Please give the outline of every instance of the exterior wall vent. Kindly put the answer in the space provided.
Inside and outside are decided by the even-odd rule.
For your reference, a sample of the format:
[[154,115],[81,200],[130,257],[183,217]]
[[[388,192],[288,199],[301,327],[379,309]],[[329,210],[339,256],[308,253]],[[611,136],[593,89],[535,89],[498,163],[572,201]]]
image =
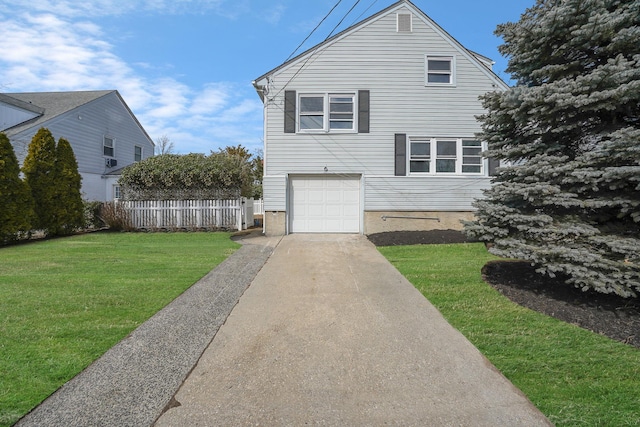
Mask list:
[[402,33],[408,33],[412,32],[412,14],[408,13],[397,13],[397,32]]

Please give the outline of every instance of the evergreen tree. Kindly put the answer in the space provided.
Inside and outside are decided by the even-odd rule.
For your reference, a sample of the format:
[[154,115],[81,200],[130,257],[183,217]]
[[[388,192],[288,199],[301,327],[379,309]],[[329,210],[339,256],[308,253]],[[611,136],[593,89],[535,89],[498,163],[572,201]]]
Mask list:
[[54,216],[56,227],[54,234],[65,235],[72,233],[75,229],[83,227],[84,223],[84,207],[81,194],[81,177],[78,171],[78,165],[72,147],[66,139],[60,137],[56,149],[55,175],[54,180],[58,194],[56,198],[57,202],[55,208]]
[[0,244],[5,244],[18,238],[20,232],[28,232],[31,227],[31,221],[33,214],[33,201],[27,185],[20,177],[20,168],[13,148],[8,138],[4,133],[0,133]]
[[49,130],[45,128],[41,128],[34,136],[28,148],[28,152],[23,164],[22,170],[34,201],[34,207],[35,217],[33,225],[33,229],[42,230],[48,235],[57,228],[53,214],[55,212],[57,201],[57,192],[54,178],[55,172],[56,145],[54,137]]
[[522,15],[519,22],[500,25],[495,32],[505,40],[499,51],[509,57],[508,70],[517,81],[517,86],[503,93],[489,93],[482,98],[487,113],[480,117],[484,138],[489,144],[488,156],[500,159],[503,166],[491,189],[477,203],[477,222],[466,225],[468,234],[494,244],[491,251],[497,255],[528,260],[537,266],[538,271],[552,276],[559,274],[576,287],[629,297],[640,294],[640,2],[626,0],[540,0]]

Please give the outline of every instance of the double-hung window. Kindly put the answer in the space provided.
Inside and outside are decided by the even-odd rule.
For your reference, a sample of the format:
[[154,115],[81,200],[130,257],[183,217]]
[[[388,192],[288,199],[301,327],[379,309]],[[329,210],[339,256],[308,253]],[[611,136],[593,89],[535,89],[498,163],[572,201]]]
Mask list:
[[425,62],[426,68],[426,86],[449,85],[455,85],[455,60],[453,56],[426,56]]
[[436,167],[435,169],[436,173],[456,173],[457,144],[457,140],[436,140]]
[[462,173],[481,173],[483,161],[481,153],[482,153],[482,145],[480,141],[472,140],[462,140]]
[[143,153],[143,149],[141,146],[135,145],[134,148],[134,161],[136,162],[140,162],[142,159]]
[[413,138],[410,141],[410,171],[416,173],[429,173],[431,170],[431,139]]
[[410,137],[408,141],[409,145],[409,174],[435,174],[439,175],[452,174],[483,174],[484,159],[482,157],[483,146],[482,142],[470,139],[452,138],[442,138]]
[[104,136],[103,141],[103,155],[109,157],[115,157],[115,142],[114,138],[108,136]]
[[355,131],[355,93],[349,94],[299,94],[299,121],[299,132],[344,132]]
[[300,107],[299,114],[300,112],[299,125],[301,131],[323,130],[325,127],[325,95],[300,95]]

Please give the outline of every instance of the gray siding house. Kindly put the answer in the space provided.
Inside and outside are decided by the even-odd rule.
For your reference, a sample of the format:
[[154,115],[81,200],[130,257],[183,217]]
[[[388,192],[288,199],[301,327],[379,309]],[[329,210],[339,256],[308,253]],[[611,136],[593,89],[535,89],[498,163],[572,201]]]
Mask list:
[[117,182],[121,168],[153,155],[154,143],[116,90],[101,91],[10,93],[0,94],[0,131],[7,135],[14,148],[19,162],[22,163],[27,153],[28,146],[36,132],[43,127],[49,129],[57,141],[61,136],[69,141],[75,154],[82,179],[83,199],[101,201],[112,200],[118,196]]
[[264,228],[268,235],[317,232],[372,233],[403,230],[460,229],[462,220],[473,219],[472,203],[490,184],[490,161],[480,155],[486,145],[474,136],[481,130],[475,116],[483,113],[479,96],[489,91],[504,90],[508,87],[491,69],[492,61],[465,48],[410,1],[402,0],[257,78],[253,83],[264,104]]

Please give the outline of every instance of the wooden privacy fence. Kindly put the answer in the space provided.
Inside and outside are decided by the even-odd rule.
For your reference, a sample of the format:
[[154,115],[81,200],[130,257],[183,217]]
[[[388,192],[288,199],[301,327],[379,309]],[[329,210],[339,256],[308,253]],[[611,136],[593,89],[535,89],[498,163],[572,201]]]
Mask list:
[[232,200],[174,200],[152,201],[118,201],[129,214],[132,225],[137,229],[229,229],[242,230],[253,224],[253,199],[240,198]]

